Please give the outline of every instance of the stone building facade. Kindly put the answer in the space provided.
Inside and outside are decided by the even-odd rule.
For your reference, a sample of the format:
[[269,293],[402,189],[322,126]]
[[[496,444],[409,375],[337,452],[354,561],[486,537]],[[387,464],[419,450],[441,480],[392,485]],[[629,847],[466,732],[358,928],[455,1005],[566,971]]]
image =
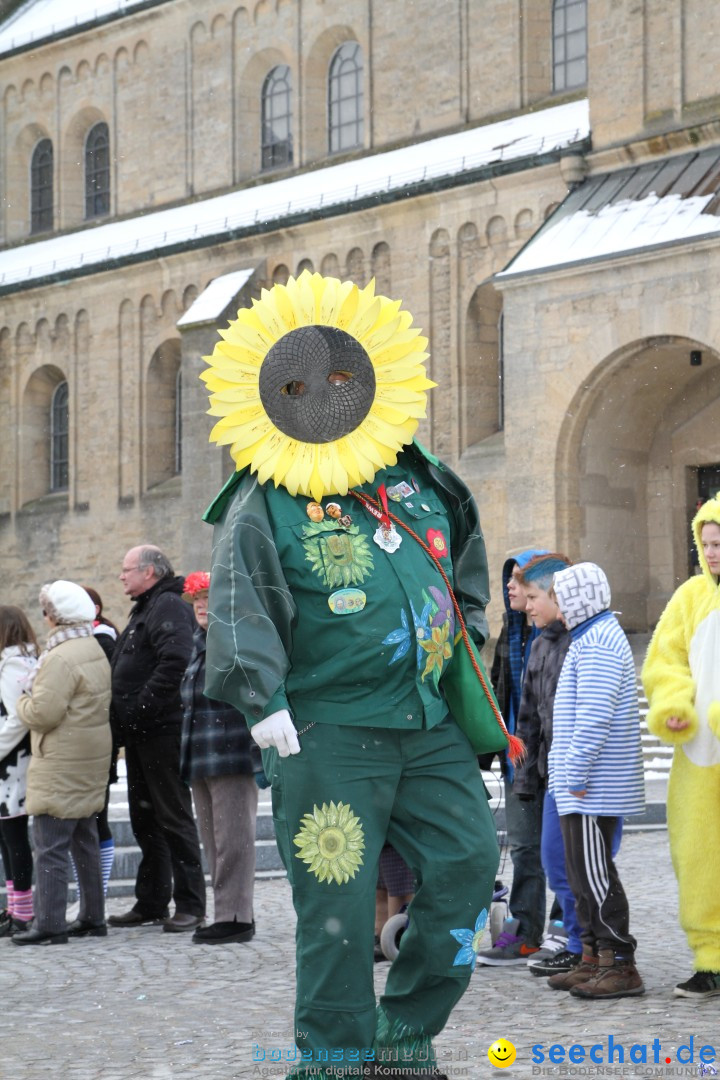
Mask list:
[[[646,630],[691,562],[686,524],[693,506],[720,478],[720,257],[715,235],[713,152],[720,147],[720,10],[696,0],[417,0],[381,5],[369,0],[266,0],[255,3],[140,0],[89,6],[70,23],[59,0],[57,23],[6,0],[0,8],[0,559],[7,601],[34,609],[38,586],[51,577],[68,577],[99,587],[111,617],[122,623],[127,606],[116,578],[125,549],[144,539],[161,545],[183,573],[207,564],[211,531],[199,519],[233,466],[227,454],[209,445],[202,358],[239,305],[306,266],[364,284],[374,275],[381,292],[401,299],[430,339],[429,373],[438,383],[419,435],[466,478],[476,494],[487,539],[495,597],[505,553],[533,542],[603,563],[628,629]],[[687,160],[696,184],[636,191],[665,216],[661,239],[627,233],[603,249],[586,248],[581,227],[558,255],[552,231],[570,220],[569,201],[593,182]],[[209,285],[243,270],[242,285],[210,307],[202,302]],[[578,212],[594,222],[627,206],[599,186],[598,205]],[[704,199],[692,230],[683,226],[687,209]],[[385,188],[365,178],[388,172]]]

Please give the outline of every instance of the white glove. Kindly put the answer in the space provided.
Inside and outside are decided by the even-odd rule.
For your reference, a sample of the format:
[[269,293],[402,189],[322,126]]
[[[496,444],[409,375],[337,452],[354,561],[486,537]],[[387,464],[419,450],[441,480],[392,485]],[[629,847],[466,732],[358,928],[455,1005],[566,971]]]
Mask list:
[[262,749],[273,747],[277,748],[280,757],[286,757],[290,755],[299,753],[301,749],[290,714],[286,709],[281,709],[262,720],[251,728],[251,735],[258,746]]

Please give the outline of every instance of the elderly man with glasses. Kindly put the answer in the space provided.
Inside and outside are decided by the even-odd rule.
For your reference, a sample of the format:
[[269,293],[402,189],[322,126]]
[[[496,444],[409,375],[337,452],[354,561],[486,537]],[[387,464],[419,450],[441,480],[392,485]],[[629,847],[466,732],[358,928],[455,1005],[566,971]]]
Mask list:
[[[162,921],[164,932],[192,931],[203,924],[205,913],[205,884],[190,791],[180,777],[180,744],[182,720],[180,686],[193,646],[193,612],[182,599],[184,579],[175,575],[168,558],[154,545],[139,545],[126,553],[120,575],[125,593],[135,601],[127,627],[119,637],[112,661],[112,689],[111,722],[116,747],[125,746],[131,827],[142,853],[135,889],[136,903],[128,912],[108,919],[112,926],[129,927]],[[170,917],[168,907],[171,896],[175,903],[175,913]]]

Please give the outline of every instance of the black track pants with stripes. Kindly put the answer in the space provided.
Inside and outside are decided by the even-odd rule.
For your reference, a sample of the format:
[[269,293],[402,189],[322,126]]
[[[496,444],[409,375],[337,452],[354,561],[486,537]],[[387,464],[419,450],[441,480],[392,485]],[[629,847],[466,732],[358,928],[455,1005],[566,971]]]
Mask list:
[[636,941],[629,931],[629,910],[628,901],[611,854],[612,841],[618,822],[617,817],[571,814],[560,817],[565,853],[567,876],[576,901],[576,912],[581,928],[581,939],[584,946],[596,952],[600,949],[613,949],[618,956],[632,957],[636,947]]

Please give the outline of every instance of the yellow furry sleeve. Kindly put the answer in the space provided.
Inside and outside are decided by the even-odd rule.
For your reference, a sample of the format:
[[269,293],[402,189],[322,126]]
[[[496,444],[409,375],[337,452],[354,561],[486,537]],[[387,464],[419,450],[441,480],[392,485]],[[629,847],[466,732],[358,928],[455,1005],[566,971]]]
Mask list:
[[[647,718],[648,730],[664,742],[673,745],[686,743],[697,734],[699,720],[694,704],[695,688],[689,665],[689,649],[695,627],[699,623],[697,605],[693,602],[697,584],[702,585],[702,578],[696,578],[684,583],[675,593],[666,607],[652,637],[642,672],[642,680],[650,706]],[[665,723],[672,715],[688,721],[689,726],[682,731],[670,731]]]

